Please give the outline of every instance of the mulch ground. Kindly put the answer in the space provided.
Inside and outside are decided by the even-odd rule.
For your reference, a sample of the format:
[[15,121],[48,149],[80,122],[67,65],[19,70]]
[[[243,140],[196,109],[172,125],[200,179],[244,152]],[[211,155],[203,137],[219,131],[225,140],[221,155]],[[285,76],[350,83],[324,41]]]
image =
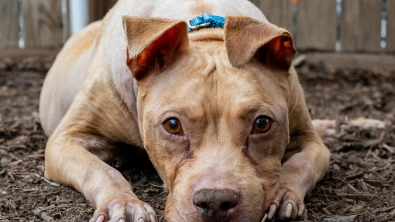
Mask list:
[[[297,69],[304,89],[309,109],[313,118],[335,119],[345,124],[336,139],[325,141],[332,153],[331,165],[327,174],[306,199],[307,213],[299,220],[310,221],[341,221],[395,221],[395,215],[395,89],[395,73],[388,73],[381,70],[366,71],[362,70],[337,70],[326,65],[315,67],[306,65]],[[40,206],[51,217],[58,221],[88,221],[94,212],[82,195],[73,189],[52,183],[44,178],[44,150],[47,139],[39,123],[38,112],[39,96],[45,74],[53,58],[38,59],[30,58],[26,60],[15,61],[11,59],[0,60],[0,221],[44,221],[33,213]],[[159,218],[163,222],[163,211],[167,194],[164,192],[156,172],[151,169],[128,168],[120,167],[119,170],[132,185],[137,196],[151,205],[156,211]],[[386,122],[386,129],[381,132],[365,131],[346,124],[347,120],[361,116],[379,119]]]

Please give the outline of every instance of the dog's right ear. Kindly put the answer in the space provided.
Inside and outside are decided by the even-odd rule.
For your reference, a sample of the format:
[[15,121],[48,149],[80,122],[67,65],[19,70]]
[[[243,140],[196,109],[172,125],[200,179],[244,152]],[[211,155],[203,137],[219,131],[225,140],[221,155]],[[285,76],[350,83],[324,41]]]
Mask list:
[[238,67],[243,65],[253,58],[256,58],[263,63],[274,68],[288,71],[292,63],[292,60],[297,50],[294,48],[291,34],[284,29],[278,27],[272,24],[254,19],[246,16],[226,16],[225,33],[225,45],[230,63],[234,66]]
[[148,18],[128,16],[123,16],[123,25],[126,37],[127,45],[127,64],[132,73],[133,77],[138,80],[144,78],[148,72],[155,68],[164,69],[176,59],[178,53],[188,47],[188,38],[187,25],[185,21],[154,18]]

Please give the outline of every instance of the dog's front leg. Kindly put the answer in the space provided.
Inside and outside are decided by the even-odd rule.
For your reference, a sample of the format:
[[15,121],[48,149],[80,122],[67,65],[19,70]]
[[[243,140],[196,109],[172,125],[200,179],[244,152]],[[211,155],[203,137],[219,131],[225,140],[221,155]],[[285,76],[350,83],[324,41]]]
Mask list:
[[323,178],[329,166],[330,155],[329,151],[322,141],[313,130],[307,130],[291,136],[291,142],[288,146],[284,157],[280,179],[280,186],[274,199],[269,211],[269,218],[271,219],[277,210],[279,219],[294,219],[298,216],[302,215],[305,209],[304,200],[305,195],[313,189],[317,181]]
[[133,192],[131,186],[118,171],[105,163],[86,149],[82,144],[83,140],[80,138],[71,137],[63,134],[59,136],[53,134],[48,143],[46,150],[46,165],[45,176],[59,183],[71,186],[82,192],[85,196],[96,209],[91,221],[102,221],[152,222],[156,221],[155,213],[149,205],[139,200]]

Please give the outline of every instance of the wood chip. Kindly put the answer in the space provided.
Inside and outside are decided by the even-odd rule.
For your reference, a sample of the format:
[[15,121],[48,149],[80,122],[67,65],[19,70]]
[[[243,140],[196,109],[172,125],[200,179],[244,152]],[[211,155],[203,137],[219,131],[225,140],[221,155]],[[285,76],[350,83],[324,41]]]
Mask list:
[[354,203],[354,200],[352,199],[347,198],[343,197],[342,196],[342,200],[348,203]]
[[343,161],[347,162],[345,163],[353,164],[353,165],[365,168],[369,167],[361,160],[351,160],[343,159]]
[[360,193],[355,187],[348,183],[347,186],[355,193]]
[[370,185],[382,188],[386,186],[380,181],[376,180],[364,180],[364,182]]
[[392,207],[381,209],[378,211],[376,211],[381,213],[382,212],[392,211],[391,210],[395,209],[395,205],[394,207]]
[[58,199],[60,200],[56,200],[56,203],[59,205],[64,204],[68,204],[72,202],[73,202],[73,200],[63,199]]
[[22,161],[20,158],[19,160],[9,163],[9,166],[16,166],[22,162]]
[[362,194],[337,194],[338,196],[347,198],[356,199],[360,199],[371,198],[375,197],[375,195],[369,194],[364,194],[360,193]]
[[324,206],[322,209],[327,216],[331,216],[332,215]]
[[354,205],[349,205],[345,208],[341,210],[343,211],[340,211],[344,214],[348,213],[353,206]]
[[358,178],[363,177],[364,173],[365,172],[361,172],[359,173],[347,176],[347,179],[351,179],[349,180],[354,179]]
[[384,148],[390,152],[392,154],[394,154],[395,152],[395,147],[389,146],[386,144],[384,143],[382,144],[383,148]]
[[350,216],[337,216],[330,218],[326,218],[325,221],[330,222],[353,222],[357,216],[358,215],[352,215]]
[[43,158],[46,156],[43,154],[35,154],[33,155],[29,155],[28,158],[38,159]]
[[39,188],[32,188],[30,189],[25,189],[22,191],[27,192],[34,192],[39,191]]
[[371,140],[366,142],[364,146],[367,147],[373,147],[381,143],[382,143],[385,133],[385,131],[383,131],[380,135],[378,139]]
[[368,192],[368,189],[365,183],[361,178],[359,181],[358,179],[358,185],[362,190],[366,192],[367,190]]
[[326,207],[326,209],[330,210],[333,209],[337,208],[339,206],[339,202],[334,202],[334,203]]

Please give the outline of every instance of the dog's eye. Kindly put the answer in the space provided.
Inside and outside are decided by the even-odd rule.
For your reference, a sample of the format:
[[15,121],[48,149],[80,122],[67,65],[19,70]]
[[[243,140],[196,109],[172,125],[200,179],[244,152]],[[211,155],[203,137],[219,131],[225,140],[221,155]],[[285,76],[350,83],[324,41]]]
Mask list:
[[164,127],[167,132],[173,135],[178,134],[182,131],[182,127],[180,121],[178,119],[174,118],[170,118],[164,123]]
[[268,118],[263,116],[259,116],[255,121],[254,126],[254,133],[263,133],[268,132],[271,126],[271,120]]

